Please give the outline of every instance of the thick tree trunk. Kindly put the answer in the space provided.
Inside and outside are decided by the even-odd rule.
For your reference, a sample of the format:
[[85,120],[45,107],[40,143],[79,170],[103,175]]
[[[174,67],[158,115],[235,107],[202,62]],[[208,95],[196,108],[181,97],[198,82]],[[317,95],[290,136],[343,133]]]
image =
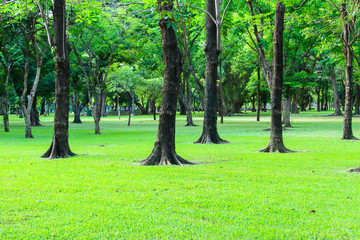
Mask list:
[[340,108],[339,94],[337,85],[336,81],[336,77],[335,72],[333,68],[334,67],[330,68],[330,75],[333,89],[334,99],[334,109],[335,107],[334,114],[332,115],[337,116],[341,116],[343,115]]
[[69,126],[68,122],[69,116],[69,103],[70,75],[70,69],[68,44],[66,34],[66,22],[65,0],[55,0],[53,9],[54,27],[55,62],[56,79],[55,82],[55,104],[54,127],[53,139],[49,149],[41,156],[45,158],[64,158],[75,155],[70,149],[68,141],[68,132]]
[[271,115],[270,140],[269,145],[264,149],[260,152],[279,152],[281,153],[292,152],[284,146],[282,133],[281,112],[282,86],[283,84],[283,40],[284,22],[285,6],[281,1],[277,0],[276,7],[275,24],[273,41],[274,49],[274,78],[272,92],[272,99],[271,106],[272,104]]
[[[204,116],[203,129],[202,133],[200,137],[195,143],[215,143],[213,144],[227,143],[227,141],[220,138],[217,129],[217,73],[219,52],[217,50],[217,30],[216,25],[207,13],[206,15],[206,40],[204,49],[206,57],[205,87],[205,103]],[[215,0],[207,0],[207,12],[213,16],[215,16]]]
[[343,34],[344,32],[343,40],[344,42],[343,51],[345,59],[346,71],[345,94],[345,105],[343,127],[343,135],[342,140],[359,140],[353,135],[352,126],[352,120],[353,98],[353,59],[354,57],[352,47],[350,44],[350,37],[351,33],[348,21],[348,16],[346,7],[346,3],[341,4],[341,11],[343,26]]
[[[164,81],[161,106],[159,116],[159,124],[158,131],[153,150],[149,157],[141,162],[142,165],[169,165],[176,164],[174,165],[192,164],[179,156],[178,156],[175,150],[175,127],[176,109],[178,94],[178,90],[181,79],[182,65],[182,55],[180,50],[177,45],[176,34],[171,23],[173,21],[170,17],[160,19],[159,23],[161,30],[164,67]],[[169,11],[170,13],[173,9],[173,2],[170,0],[158,0],[158,12]]]

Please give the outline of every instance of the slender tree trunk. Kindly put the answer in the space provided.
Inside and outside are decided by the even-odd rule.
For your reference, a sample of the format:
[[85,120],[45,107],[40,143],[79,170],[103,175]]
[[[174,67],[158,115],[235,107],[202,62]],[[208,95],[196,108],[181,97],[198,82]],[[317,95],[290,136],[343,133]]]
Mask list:
[[121,115],[121,108],[119,102],[119,96],[116,97],[117,105],[118,119],[120,119]]
[[106,107],[107,109],[106,100],[106,94],[107,96],[106,92],[102,92],[102,99],[101,103],[102,101],[101,108],[101,117],[105,117],[107,116]]
[[131,124],[131,116],[132,114],[130,110],[132,105],[132,100],[130,99],[132,99],[130,96],[129,101],[129,106],[128,104],[129,108],[128,121],[128,126],[132,125]]
[[[164,82],[162,94],[162,101],[159,116],[159,124],[157,137],[155,141],[153,150],[149,157],[141,162],[142,165],[170,165],[175,164],[177,165],[190,164],[192,163],[178,156],[175,150],[175,127],[176,109],[178,94],[178,90],[181,79],[180,76],[183,68],[182,63],[182,55],[177,43],[176,34],[172,25],[172,20],[170,16],[166,18],[161,18],[159,22],[162,36],[162,43],[164,67]],[[158,11],[161,16],[162,11],[172,12],[173,8],[173,4],[172,0],[158,0]]]
[[9,107],[8,98],[6,96],[1,99],[2,103],[2,111],[3,115],[4,127],[5,132],[9,132]]
[[264,149],[260,152],[279,152],[281,153],[292,152],[284,146],[282,133],[281,112],[282,86],[283,84],[283,41],[284,21],[285,7],[281,0],[277,0],[276,7],[275,24],[273,41],[274,61],[274,78],[272,92],[272,99],[271,106],[272,104],[271,115],[270,140],[269,145]]
[[44,98],[43,98],[41,102],[41,106],[40,115],[44,115],[45,113],[45,108],[46,102]]
[[4,127],[5,132],[9,132],[9,103],[8,99],[9,99],[8,87],[10,75],[11,69],[11,63],[8,63],[8,67],[7,68],[5,84],[4,89],[4,96],[2,99],[2,111],[3,115]]
[[156,99],[153,99],[153,104],[152,102],[153,110],[153,119],[156,120]]
[[37,109],[36,110],[37,97],[35,94],[32,106],[30,111],[31,125],[32,126],[41,126],[39,117],[39,113]]
[[283,117],[284,127],[288,128],[291,127],[292,127],[290,121],[290,116],[291,102],[291,98],[289,95],[283,102],[283,111],[284,115]]
[[299,114],[298,105],[298,95],[300,90],[298,89],[296,89],[295,94],[293,96],[291,109],[291,113],[294,114]]
[[333,89],[334,97],[334,109],[335,107],[334,114],[332,115],[337,116],[341,116],[343,115],[340,108],[339,94],[337,85],[336,81],[336,77],[335,72],[333,67],[331,68],[330,69],[330,75]]
[[360,108],[359,110],[360,106],[360,88],[359,84],[355,83],[356,95],[355,106],[354,104],[355,110],[354,115],[360,115]]
[[92,107],[92,115],[94,119],[95,129],[95,134],[101,134],[100,129],[101,112],[102,102],[102,92],[101,87],[97,85],[97,86],[94,87],[94,101]]
[[206,14],[206,40],[204,49],[206,57],[205,96],[205,101],[204,118],[202,135],[200,137],[195,143],[215,143],[213,144],[227,143],[227,141],[220,138],[217,129],[217,72],[219,52],[217,49],[217,29],[216,25],[210,17],[209,15],[215,16],[215,0],[207,0],[207,11],[209,14]]
[[343,31],[344,35],[343,38],[344,42],[343,51],[345,59],[346,71],[345,94],[345,105],[343,127],[343,135],[342,140],[359,140],[353,135],[352,126],[352,121],[353,99],[353,62],[354,54],[352,48],[350,44],[350,37],[351,33],[348,21],[348,16],[346,7],[346,3],[341,4],[341,11],[343,26]]
[[55,55],[55,69],[56,73],[55,88],[55,107],[53,139],[49,149],[41,156],[45,158],[64,158],[75,155],[70,149],[68,141],[69,135],[68,131],[69,127],[68,121],[69,117],[69,108],[70,72],[69,53],[66,32],[65,0],[54,0],[53,15]]
[[257,121],[260,121],[260,113],[261,109],[260,98],[260,68],[259,66],[257,70],[258,72],[258,77],[257,92]]

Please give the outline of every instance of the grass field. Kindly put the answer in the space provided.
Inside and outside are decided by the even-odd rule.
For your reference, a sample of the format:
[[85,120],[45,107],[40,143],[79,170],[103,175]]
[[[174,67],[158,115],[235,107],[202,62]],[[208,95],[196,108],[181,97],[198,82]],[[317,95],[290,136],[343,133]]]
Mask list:
[[[138,162],[150,155],[156,135],[157,121],[153,121],[151,116],[134,116],[131,127],[127,127],[126,116],[119,120],[115,117],[103,118],[101,122],[102,135],[93,134],[94,125],[91,117],[82,117],[83,124],[70,124],[70,147],[78,155],[72,158],[50,160],[39,158],[49,147],[52,135],[52,117],[41,118],[42,127],[33,128],[34,139],[24,139],[25,130],[23,120],[11,115],[10,133],[4,133],[2,122],[0,126],[0,239],[360,239],[360,175],[344,172],[349,169],[360,166],[360,141],[341,141],[342,131],[342,117],[327,117],[330,112],[316,113],[312,111],[292,116],[293,130],[284,132],[284,140],[286,147],[300,152],[288,154],[262,153],[256,152],[268,145],[269,132],[260,131],[269,126],[269,112],[263,115],[260,122],[255,122],[256,116],[250,113],[225,118],[225,124],[218,126],[220,136],[232,143],[221,145],[207,145],[191,144],[200,136],[202,128],[201,114],[194,114],[194,120],[198,127],[184,127],[185,119],[182,115],[177,119],[176,148],[179,155],[198,164],[192,166],[150,167],[139,166]],[[360,137],[360,117],[354,117],[354,135]]]

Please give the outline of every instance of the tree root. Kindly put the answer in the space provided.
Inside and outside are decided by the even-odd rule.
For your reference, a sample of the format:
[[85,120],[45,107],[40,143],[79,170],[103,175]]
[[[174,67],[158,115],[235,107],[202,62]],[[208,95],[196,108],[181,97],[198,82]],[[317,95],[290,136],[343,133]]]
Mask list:
[[350,172],[360,173],[360,167],[356,167],[358,168],[354,168],[347,171],[348,172],[349,172],[352,173]]
[[284,145],[280,146],[271,146],[270,143],[267,147],[259,151],[259,152],[270,153],[276,152],[277,153],[295,153],[296,151],[291,150],[285,147]]
[[344,138],[344,137],[340,140],[359,140],[359,139],[353,136],[349,137]]
[[56,139],[53,139],[53,140],[50,147],[49,148],[41,157],[42,158],[47,158],[51,159],[58,158],[67,158],[73,156],[77,155],[71,151],[67,143],[61,145],[66,145],[64,146],[60,146],[60,145]]
[[229,141],[221,139],[219,136],[214,137],[216,136],[214,136],[212,137],[207,134],[203,134],[196,142],[193,143],[196,144],[226,144],[230,143]]
[[174,152],[170,153],[164,153],[159,149],[153,151],[148,158],[140,162],[140,165],[147,166],[161,165],[162,166],[177,165],[181,166],[186,165],[191,165],[195,163],[193,163],[184,159],[178,155]]
[[[290,131],[292,130],[287,128],[293,128],[293,126],[287,127],[283,126],[285,127],[282,127],[282,130],[285,131]],[[268,127],[268,128],[261,130],[264,131],[270,131],[271,129],[271,127]]]
[[192,126],[194,126],[192,127],[199,126],[193,123],[189,124],[188,122],[185,126],[185,127]]
[[341,113],[334,113],[330,115],[328,115],[329,117],[334,116],[343,116],[343,114]]

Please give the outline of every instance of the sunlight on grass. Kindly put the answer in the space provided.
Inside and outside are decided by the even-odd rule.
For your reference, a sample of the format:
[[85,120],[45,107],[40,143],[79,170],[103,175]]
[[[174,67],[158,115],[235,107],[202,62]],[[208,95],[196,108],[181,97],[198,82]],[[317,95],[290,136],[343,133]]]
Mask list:
[[[23,120],[11,115],[10,133],[4,133],[2,123],[0,135],[0,239],[226,239],[360,239],[359,227],[360,217],[358,204],[360,200],[358,186],[360,175],[344,172],[349,169],[360,165],[360,141],[341,141],[342,117],[328,117],[330,112],[317,113],[313,111],[292,116],[293,130],[284,132],[284,143],[289,148],[300,152],[292,154],[270,154],[257,152],[268,144],[270,134],[261,130],[270,126],[270,113],[264,113],[260,122],[256,122],[256,116],[252,113],[225,118],[225,124],[219,124],[219,135],[232,144],[214,145],[191,144],[201,135],[203,114],[195,113],[194,120],[198,127],[184,127],[186,116],[178,116],[176,134],[176,152],[185,159],[201,164],[183,167],[139,167],[138,162],[150,154],[156,137],[157,123],[150,115],[133,117],[131,126],[127,127],[127,116],[101,118],[101,135],[94,135],[94,125],[91,117],[82,117],[83,124],[70,124],[70,147],[78,156],[66,159],[47,160],[38,157],[49,147],[52,135],[52,117],[41,118],[42,127],[33,128],[34,139],[25,139]],[[355,136],[360,136],[360,118],[355,117],[353,129]]]

